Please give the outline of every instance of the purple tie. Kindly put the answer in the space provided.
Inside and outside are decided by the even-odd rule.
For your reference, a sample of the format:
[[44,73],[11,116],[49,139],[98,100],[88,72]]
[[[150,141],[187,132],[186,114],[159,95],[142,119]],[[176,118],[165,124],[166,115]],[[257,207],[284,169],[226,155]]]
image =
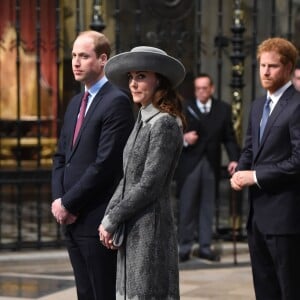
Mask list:
[[77,120],[77,121],[74,133],[73,140],[73,145],[75,144],[77,137],[83,122],[87,105],[89,93],[90,92],[86,91],[82,99],[79,114]]

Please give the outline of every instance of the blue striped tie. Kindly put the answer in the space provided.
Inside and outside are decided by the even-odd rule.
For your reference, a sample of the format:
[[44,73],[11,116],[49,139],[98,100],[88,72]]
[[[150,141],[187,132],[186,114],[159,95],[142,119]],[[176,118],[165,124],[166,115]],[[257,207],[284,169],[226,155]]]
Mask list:
[[261,141],[264,131],[266,125],[270,112],[270,104],[272,101],[272,99],[270,98],[268,98],[265,103],[262,117],[260,125],[260,141]]

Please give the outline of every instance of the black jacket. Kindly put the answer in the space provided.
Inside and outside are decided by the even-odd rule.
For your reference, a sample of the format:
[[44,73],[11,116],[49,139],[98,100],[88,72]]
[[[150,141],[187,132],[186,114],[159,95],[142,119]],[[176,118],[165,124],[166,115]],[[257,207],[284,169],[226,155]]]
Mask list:
[[185,114],[187,122],[186,132],[196,130],[199,136],[198,142],[194,145],[184,147],[176,173],[177,182],[179,189],[188,175],[194,168],[204,155],[206,156],[214,171],[217,180],[219,179],[221,163],[221,145],[224,145],[230,161],[238,161],[240,152],[240,148],[237,142],[233,127],[231,109],[230,105],[220,100],[212,99],[212,104],[210,112],[206,114],[201,113],[197,106],[195,98],[192,100],[187,102],[185,108]]

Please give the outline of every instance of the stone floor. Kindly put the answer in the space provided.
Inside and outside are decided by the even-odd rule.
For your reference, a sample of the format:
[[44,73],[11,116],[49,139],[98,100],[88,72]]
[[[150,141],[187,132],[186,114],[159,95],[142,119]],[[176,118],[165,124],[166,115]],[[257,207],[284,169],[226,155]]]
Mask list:
[[[69,300],[76,299],[76,294],[74,284],[74,280],[66,251],[62,249],[54,250],[29,251],[0,253],[0,300],[29,300],[33,299],[42,300]],[[230,242],[219,242],[218,247],[222,254],[221,262],[216,263],[202,260],[192,257],[189,261],[180,264],[180,280],[181,300],[248,300],[255,299],[253,291],[251,273],[248,250],[246,244],[240,242],[236,244],[236,256],[233,255],[233,244]]]

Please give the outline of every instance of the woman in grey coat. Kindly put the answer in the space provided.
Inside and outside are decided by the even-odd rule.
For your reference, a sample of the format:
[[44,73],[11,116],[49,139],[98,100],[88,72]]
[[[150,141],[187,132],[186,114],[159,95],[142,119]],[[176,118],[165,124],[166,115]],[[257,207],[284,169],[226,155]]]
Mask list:
[[181,83],[185,75],[185,69],[179,61],[158,48],[140,46],[111,58],[106,64],[105,73],[110,81],[121,88],[129,88],[134,102],[141,106],[135,126],[127,142],[123,155],[124,175],[109,204],[99,229],[100,239],[105,246],[112,249],[116,248],[113,244],[113,235],[119,226],[125,223],[125,238],[118,250],[117,279],[116,287],[117,299],[135,299],[154,300],[179,299],[179,281],[177,240],[170,200],[170,186],[174,172],[182,147],[183,140],[182,129],[184,122],[180,98],[174,88]]

